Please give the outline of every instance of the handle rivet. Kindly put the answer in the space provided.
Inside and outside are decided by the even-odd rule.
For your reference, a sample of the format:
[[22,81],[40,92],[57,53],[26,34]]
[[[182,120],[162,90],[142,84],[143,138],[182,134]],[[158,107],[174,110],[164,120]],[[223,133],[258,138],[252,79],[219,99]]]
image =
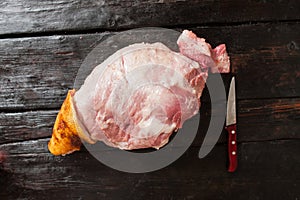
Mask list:
[[232,155],[236,155],[236,152],[234,151],[233,150]]
[[235,134],[235,131],[233,130],[230,132],[233,134]]
[[234,141],[232,141],[232,145],[235,145],[236,142]]

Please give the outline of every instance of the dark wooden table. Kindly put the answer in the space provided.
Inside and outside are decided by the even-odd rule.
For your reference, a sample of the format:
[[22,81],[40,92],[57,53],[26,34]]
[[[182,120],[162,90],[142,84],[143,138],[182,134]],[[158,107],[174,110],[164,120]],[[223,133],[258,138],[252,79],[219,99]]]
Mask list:
[[[173,0],[123,1],[60,0],[30,1],[18,0],[14,1],[2,0],[0,4],[0,150],[7,152],[7,158],[0,168],[0,199],[150,199],[288,199],[295,200],[300,199],[300,37],[300,1],[296,0],[278,1],[259,0],[243,1],[232,0],[224,1],[179,1]],[[72,88],[77,71],[86,55],[109,34],[131,28],[153,26],[170,28],[178,30],[189,29],[208,40],[213,45],[223,43],[227,45],[232,64],[231,73],[222,76],[227,90],[231,75],[236,75],[237,85],[238,135],[239,168],[234,174],[226,171],[227,160],[226,135],[225,130],[211,153],[201,161],[197,155],[210,119],[210,112],[207,88],[204,92],[201,114],[203,120],[198,134],[193,144],[182,157],[164,169],[149,173],[139,174],[132,174],[116,171],[100,163],[85,149],[64,157],[51,155],[48,151],[47,146],[55,118],[68,90]]]

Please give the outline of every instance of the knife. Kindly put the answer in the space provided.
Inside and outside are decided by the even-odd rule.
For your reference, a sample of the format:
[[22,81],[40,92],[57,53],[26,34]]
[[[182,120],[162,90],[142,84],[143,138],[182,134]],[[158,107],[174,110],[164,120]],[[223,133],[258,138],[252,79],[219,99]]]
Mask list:
[[237,141],[236,122],[236,105],[235,78],[234,76],[231,80],[229,92],[228,96],[227,107],[226,125],[225,129],[227,130],[228,134],[228,147],[229,165],[228,170],[229,172],[233,172],[236,170],[237,166]]

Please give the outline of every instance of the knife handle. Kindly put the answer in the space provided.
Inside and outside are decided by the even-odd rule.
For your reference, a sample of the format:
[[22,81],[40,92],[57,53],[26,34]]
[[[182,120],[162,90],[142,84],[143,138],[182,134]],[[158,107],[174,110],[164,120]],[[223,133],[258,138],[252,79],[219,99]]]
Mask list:
[[226,127],[225,127],[228,133],[228,148],[229,164],[228,171],[230,172],[234,172],[236,170],[237,166],[237,137],[236,128],[236,124],[233,124]]

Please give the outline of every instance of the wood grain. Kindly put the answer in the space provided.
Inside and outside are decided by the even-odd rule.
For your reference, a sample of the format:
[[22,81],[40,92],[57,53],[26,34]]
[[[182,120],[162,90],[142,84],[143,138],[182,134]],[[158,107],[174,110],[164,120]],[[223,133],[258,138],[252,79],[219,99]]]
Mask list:
[[54,123],[58,111],[28,111],[30,112],[4,113],[0,113],[0,144],[20,141],[27,140],[49,137],[51,136]]
[[[238,120],[238,128],[239,132],[238,139],[239,142],[261,141],[284,139],[300,139],[300,128],[299,124],[300,108],[300,98],[294,98],[292,99],[278,99],[252,100],[241,100],[237,102]],[[58,111],[35,111],[11,113],[0,113],[0,144],[43,138],[51,136],[54,123]],[[201,109],[201,117],[198,134],[193,144],[194,146],[198,146],[202,144],[203,138],[206,134],[210,122],[211,110],[209,103],[203,103]],[[227,134],[224,130],[218,143],[224,143],[227,139]]]
[[300,140],[243,143],[239,145],[239,166],[237,172],[233,174],[226,172],[226,145],[217,145],[207,157],[200,160],[197,156],[199,148],[191,148],[179,159],[166,168],[154,172],[143,174],[132,174],[120,172],[109,168],[97,161],[86,150],[63,157],[55,157],[47,152],[47,139],[36,140],[10,144],[0,145],[0,149],[8,151],[8,159],[0,173],[6,179],[0,179],[0,199],[33,199],[38,196],[44,199],[60,199],[64,198],[73,199],[94,199],[98,198],[113,199],[209,199],[293,199],[299,198],[300,171],[298,170],[300,166],[299,154]]
[[281,20],[299,20],[300,4],[298,0],[282,1],[240,1],[236,0],[220,1],[216,0],[210,1],[200,1],[196,0],[188,1],[179,1],[175,0],[167,1],[152,0],[134,1],[125,0],[111,1],[74,0],[70,1],[64,0],[56,1],[46,0],[41,2],[17,0],[18,1],[1,1],[0,6],[0,34],[12,34],[61,31],[71,31],[101,29],[114,29],[150,26],[156,26],[189,25],[213,23],[230,23]]
[[[80,65],[89,52],[102,40],[109,35],[107,33],[99,34],[75,35],[9,39],[2,39],[0,43],[0,110],[7,112],[18,110],[58,109],[66,96],[67,90],[73,87],[73,82]],[[279,24],[261,24],[242,26],[216,27],[197,27],[192,29],[201,36],[205,37],[208,41],[214,45],[221,43],[226,43],[231,58],[232,66],[232,72],[237,76],[237,95],[238,99],[286,97],[300,97],[300,37],[298,33],[300,32],[300,23],[281,23]],[[229,75],[223,76],[226,88],[229,83]]]
[[[238,105],[238,128],[239,128],[246,133],[240,135],[240,139],[247,138],[249,141],[254,140],[259,140],[259,138],[267,140],[271,140],[275,138],[279,139],[294,138],[300,138],[300,133],[299,135],[300,128],[299,124],[300,120],[300,101],[299,97],[298,99],[284,99],[272,100],[274,99],[252,101],[250,100],[241,101]],[[248,129],[250,131],[245,131]]]
[[80,64],[88,53],[98,42],[102,40],[105,34],[66,36],[56,36],[32,38],[8,39],[1,40],[0,61],[0,90],[0,109],[4,110],[41,109],[49,109],[58,108],[61,104],[66,95],[67,91],[73,87],[73,83]]

